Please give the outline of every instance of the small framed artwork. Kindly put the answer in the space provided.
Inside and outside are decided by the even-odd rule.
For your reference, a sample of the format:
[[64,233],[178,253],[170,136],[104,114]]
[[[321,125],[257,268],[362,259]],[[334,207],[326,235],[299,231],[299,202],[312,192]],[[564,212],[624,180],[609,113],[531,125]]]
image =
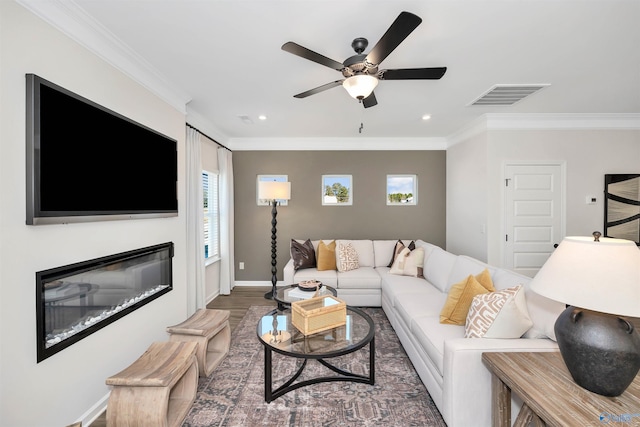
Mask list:
[[[257,175],[256,188],[256,200],[258,206],[269,206],[272,200],[262,199],[259,198],[259,182],[263,181],[288,182],[288,175]],[[278,200],[280,206],[288,206],[288,200]]]
[[353,199],[353,194],[352,175],[322,175],[322,206],[347,206],[352,205]]
[[604,230],[604,236],[608,237],[624,239],[633,241],[640,246],[640,174],[605,174]]
[[396,174],[387,176],[386,204],[390,206],[415,206],[418,202],[417,197],[418,193],[417,188],[417,175],[409,174]]

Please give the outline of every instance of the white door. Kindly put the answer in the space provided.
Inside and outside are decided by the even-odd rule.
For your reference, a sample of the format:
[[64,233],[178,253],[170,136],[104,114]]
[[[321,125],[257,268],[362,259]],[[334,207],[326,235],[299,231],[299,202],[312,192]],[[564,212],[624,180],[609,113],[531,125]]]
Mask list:
[[564,195],[562,165],[558,164],[506,164],[505,169],[505,241],[505,267],[521,274],[533,277],[554,250],[554,244],[560,243],[564,232],[564,214],[563,201]]

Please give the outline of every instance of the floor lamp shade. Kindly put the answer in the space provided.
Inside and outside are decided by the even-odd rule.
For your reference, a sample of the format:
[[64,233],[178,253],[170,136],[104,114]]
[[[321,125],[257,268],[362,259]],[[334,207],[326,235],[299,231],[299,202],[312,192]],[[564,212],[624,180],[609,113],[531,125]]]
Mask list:
[[258,198],[266,200],[289,200],[291,197],[291,182],[264,181],[260,181],[258,185]]
[[271,233],[271,256],[272,290],[264,295],[266,299],[275,299],[277,288],[277,226],[277,209],[278,201],[283,200],[289,200],[291,197],[291,182],[265,181],[260,181],[258,185],[258,198],[271,201],[272,208]]
[[640,334],[629,320],[620,316],[640,317],[640,251],[635,243],[627,240],[595,237],[566,237],[543,266],[531,282],[531,290],[544,296],[564,303],[569,306],[558,318],[555,324],[555,332],[561,354],[576,383],[593,392],[606,396],[619,396],[629,386],[640,369]]

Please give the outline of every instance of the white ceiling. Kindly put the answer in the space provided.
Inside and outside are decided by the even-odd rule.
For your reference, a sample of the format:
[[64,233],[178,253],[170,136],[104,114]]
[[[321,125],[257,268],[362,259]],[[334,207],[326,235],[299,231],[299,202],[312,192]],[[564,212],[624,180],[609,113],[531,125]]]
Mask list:
[[[55,0],[77,12],[88,12],[92,26],[132,50],[128,53],[156,77],[185,98],[189,116],[203,119],[227,139],[284,138],[338,138],[365,137],[446,138],[486,113],[514,113],[615,114],[640,113],[640,0],[593,0],[443,0],[439,1],[365,0],[334,1],[328,0]],[[340,86],[304,99],[294,99],[293,95],[343,77],[339,72],[280,50],[281,45],[290,40],[340,62],[354,54],[350,44],[355,37],[367,37],[370,50],[403,9],[422,17],[423,23],[382,62],[381,68],[449,67],[442,80],[406,81],[381,81],[376,91],[378,106],[365,109]],[[544,89],[510,107],[467,106],[495,84],[551,84]],[[245,124],[238,116],[248,116],[254,124]],[[421,121],[423,114],[431,114],[431,120]],[[268,120],[257,119],[263,113]]]

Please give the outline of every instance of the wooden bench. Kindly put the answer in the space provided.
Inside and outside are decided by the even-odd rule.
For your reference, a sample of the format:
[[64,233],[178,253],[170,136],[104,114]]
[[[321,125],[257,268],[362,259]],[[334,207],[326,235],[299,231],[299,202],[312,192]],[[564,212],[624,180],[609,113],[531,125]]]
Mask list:
[[200,309],[182,323],[173,326],[167,327],[167,331],[170,335],[170,341],[196,342],[198,346],[196,353],[196,357],[198,361],[199,371],[200,376],[206,377],[210,375],[213,371],[221,362],[227,354],[229,350],[231,333],[228,319],[230,312],[226,310]]
[[141,357],[128,367],[107,379],[106,384],[113,386],[108,402],[107,415],[107,427],[173,427],[181,424],[195,399],[198,382],[198,367],[196,357],[197,344],[188,342],[154,342]]

